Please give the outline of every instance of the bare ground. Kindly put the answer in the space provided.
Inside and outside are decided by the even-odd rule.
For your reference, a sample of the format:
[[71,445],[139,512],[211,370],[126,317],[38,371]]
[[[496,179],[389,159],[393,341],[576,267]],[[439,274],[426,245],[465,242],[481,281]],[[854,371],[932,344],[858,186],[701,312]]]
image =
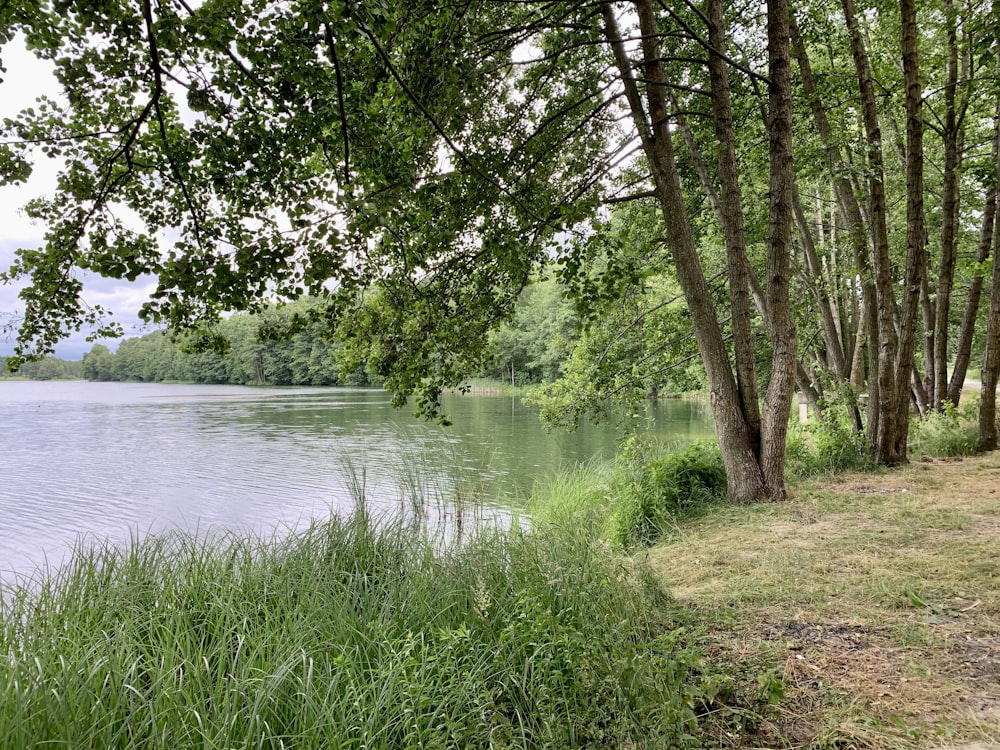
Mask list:
[[861,748],[951,747],[966,750],[1000,747],[1000,454],[970,459],[921,461],[893,473],[842,476],[793,488],[793,499],[786,504],[753,508],[729,508],[680,528],[676,538],[651,553],[652,566],[678,598],[694,608],[707,622],[705,646],[715,660],[743,672],[779,664],[786,697],[744,747]]

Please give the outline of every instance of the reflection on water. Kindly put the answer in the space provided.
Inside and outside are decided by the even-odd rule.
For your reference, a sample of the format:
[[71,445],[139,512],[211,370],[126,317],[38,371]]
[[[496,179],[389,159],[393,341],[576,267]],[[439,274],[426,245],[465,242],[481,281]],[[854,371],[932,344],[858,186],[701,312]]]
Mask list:
[[[386,394],[377,390],[337,389],[274,389],[210,386],[68,382],[0,382],[0,405],[6,420],[0,438],[3,472],[0,484],[0,578],[13,571],[25,574],[44,561],[58,563],[80,534],[122,541],[132,534],[179,527],[192,530],[251,529],[266,534],[278,527],[295,528],[353,507],[351,484],[363,484],[373,513],[393,513],[419,496],[432,499],[459,492],[515,497],[529,489],[533,479],[598,455],[613,456],[618,436],[613,428],[584,425],[577,433],[545,435],[534,412],[508,396],[446,396],[444,406],[455,425],[446,429],[421,422],[390,406]],[[650,409],[650,430],[660,435],[681,441],[711,436],[710,421],[695,404],[670,400]]]

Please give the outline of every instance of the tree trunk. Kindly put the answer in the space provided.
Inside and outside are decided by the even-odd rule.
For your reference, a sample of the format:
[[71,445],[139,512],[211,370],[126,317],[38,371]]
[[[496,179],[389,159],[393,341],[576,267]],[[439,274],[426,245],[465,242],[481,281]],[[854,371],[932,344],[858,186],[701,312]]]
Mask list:
[[[956,347],[955,363],[948,391],[948,399],[954,406],[958,406],[970,359],[976,321],[980,303],[984,279],[981,267],[989,257],[995,230],[995,219],[997,211],[997,184],[996,179],[988,188],[985,201],[976,258],[977,267],[970,284],[970,289]],[[992,161],[995,166],[1000,158],[1000,98],[998,98],[995,114],[992,150]]]
[[946,18],[948,54],[947,79],[945,93],[945,118],[943,135],[945,150],[942,216],[941,253],[938,274],[938,283],[935,307],[934,342],[934,379],[933,408],[940,409],[946,400],[948,387],[947,356],[950,298],[954,281],[957,246],[960,196],[958,174],[961,159],[960,142],[960,130],[956,105],[956,92],[958,84],[958,53],[956,12],[952,0],[945,0],[944,7]]
[[[878,369],[879,359],[876,348],[879,340],[879,320],[877,316],[877,296],[869,250],[865,219],[853,186],[847,176],[849,170],[835,139],[821,99],[818,93],[806,48],[797,28],[794,17],[790,15],[790,31],[797,62],[816,126],[825,147],[828,169],[833,178],[833,187],[839,213],[849,235],[855,263],[861,281],[862,303],[861,308],[862,318],[855,346],[860,346],[866,340],[871,348],[872,354],[868,359],[868,372],[867,379],[869,391],[868,428],[870,438],[877,430],[879,421],[878,402]],[[865,364],[863,351],[856,351],[851,365]],[[852,381],[857,382],[861,372],[852,366]]]
[[901,0],[900,5],[902,32],[902,56],[906,94],[906,122],[907,250],[899,336],[895,362],[894,417],[893,423],[895,428],[892,449],[897,462],[906,461],[911,389],[910,385],[920,301],[920,287],[925,265],[925,221],[923,203],[923,145],[922,94],[919,72],[919,56],[915,0]]
[[[895,396],[897,379],[894,356],[897,351],[894,321],[894,281],[889,254],[882,140],[874,87],[868,57],[855,11],[854,0],[842,0],[861,97],[863,123],[869,146],[868,153],[869,216],[874,246],[874,269],[876,301],[877,336],[869,342],[877,362],[877,380],[869,382],[870,401],[868,432],[876,463],[891,465],[905,461],[905,456],[898,453],[898,415]],[[910,367],[907,359],[904,372],[905,382],[909,383]]]
[[651,0],[633,0],[640,28],[646,98],[644,102],[619,30],[612,2],[601,4],[605,37],[611,47],[636,129],[653,176],[654,189],[665,223],[665,240],[672,253],[678,278],[687,303],[695,336],[710,385],[712,406],[720,448],[727,475],[729,499],[736,502],[747,503],[784,497],[784,476],[767,481],[755,448],[750,425],[741,407],[740,393],[729,359],[722,333],[694,241],[681,187],[666,104],[665,88],[654,9]]
[[[1000,369],[1000,295],[995,291],[1000,289],[1000,263],[994,262],[992,274],[992,288],[986,337],[986,347],[981,375],[982,387],[979,414],[979,432],[978,449],[982,451],[997,450],[998,438],[996,419],[996,391]],[[1000,233],[994,233],[994,257],[1000,249]],[[1000,168],[997,175],[1000,177]]]
[[711,97],[715,135],[718,146],[718,162],[722,227],[726,245],[735,369],[742,410],[746,417],[755,454],[760,455],[761,425],[756,378],[755,355],[752,326],[749,276],[751,272],[746,252],[742,199],[739,182],[731,106],[731,95],[728,74],[728,63],[722,58],[727,46],[723,0],[707,0],[707,14],[710,52],[708,65],[711,83]]
[[762,466],[767,490],[776,498],[785,498],[784,475],[786,437],[796,374],[797,356],[795,328],[791,313],[790,280],[791,237],[793,217],[792,119],[789,8],[788,0],[767,0],[767,22],[769,73],[769,135],[770,179],[766,285],[773,351],[772,375],[765,397],[762,418]]
[[[982,388],[979,413],[979,434],[978,447],[980,451],[996,450],[998,443],[998,436],[996,420],[996,391],[1000,366],[1000,263],[995,262],[1000,252],[1000,233],[993,229],[994,259],[991,280],[991,289],[989,313],[986,334],[986,346],[981,374]],[[995,183],[1000,185],[1000,100],[998,100],[995,130]],[[998,56],[998,68],[1000,68],[1000,56]]]
[[808,288],[818,308],[820,315],[821,332],[828,359],[828,365],[838,379],[847,382],[849,375],[834,309],[825,282],[823,270],[809,225],[802,206],[798,190],[793,188],[793,203],[796,226],[802,247]]

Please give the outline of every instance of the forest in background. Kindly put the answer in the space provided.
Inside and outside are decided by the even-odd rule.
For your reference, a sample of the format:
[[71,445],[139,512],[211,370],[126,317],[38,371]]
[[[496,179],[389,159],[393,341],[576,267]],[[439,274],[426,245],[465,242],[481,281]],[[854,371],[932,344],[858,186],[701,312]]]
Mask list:
[[[164,329],[122,340],[114,351],[104,344],[95,344],[79,362],[50,357],[21,364],[17,376],[37,380],[81,378],[96,381],[175,382],[253,385],[378,386],[381,380],[362,365],[349,370],[337,341],[329,339],[327,327],[320,321],[303,322],[301,316],[314,303],[306,299],[288,306],[277,307],[255,314],[238,313],[221,321],[213,332],[228,343],[224,351],[192,351],[182,336],[172,336]],[[580,331],[579,314],[558,283],[548,279],[528,285],[518,299],[513,318],[492,334],[481,371],[475,375],[518,387],[555,383],[567,372],[574,358],[586,360],[595,343]],[[704,374],[696,360],[667,374],[649,388],[650,395],[674,395],[704,388]],[[9,378],[5,358],[0,358],[0,371]]]

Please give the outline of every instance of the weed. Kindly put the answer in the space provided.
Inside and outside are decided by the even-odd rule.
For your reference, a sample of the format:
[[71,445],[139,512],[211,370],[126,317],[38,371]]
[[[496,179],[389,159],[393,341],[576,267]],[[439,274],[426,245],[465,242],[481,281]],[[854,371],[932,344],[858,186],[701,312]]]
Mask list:
[[930,413],[919,419],[911,420],[909,439],[910,451],[917,456],[940,457],[948,457],[973,455],[977,451],[978,431],[978,394],[964,400],[958,409],[947,401],[942,411]]
[[724,497],[726,486],[724,467],[717,446],[702,442],[692,444],[677,452],[667,452],[658,444],[633,438],[625,443],[612,467],[592,463],[570,472],[563,472],[535,487],[528,507],[536,521],[558,524],[583,522],[616,548],[627,549],[650,544],[677,527],[678,521],[692,516]]

